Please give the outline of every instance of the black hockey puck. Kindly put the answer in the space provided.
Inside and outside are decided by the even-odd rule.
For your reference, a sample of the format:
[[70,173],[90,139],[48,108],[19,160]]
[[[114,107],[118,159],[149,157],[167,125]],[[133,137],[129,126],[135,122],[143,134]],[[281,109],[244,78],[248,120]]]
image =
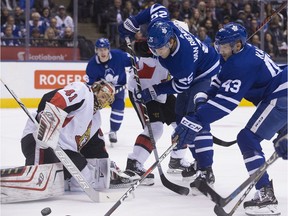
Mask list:
[[52,212],[51,209],[52,208],[47,207],[41,210],[41,212],[42,216],[46,216],[50,214]]

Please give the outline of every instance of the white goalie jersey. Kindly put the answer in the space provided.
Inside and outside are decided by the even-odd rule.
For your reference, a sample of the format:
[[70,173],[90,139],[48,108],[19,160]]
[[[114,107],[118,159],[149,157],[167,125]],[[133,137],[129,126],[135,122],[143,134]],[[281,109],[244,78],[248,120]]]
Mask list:
[[[56,93],[50,101],[53,105],[69,112],[60,131],[59,142],[60,147],[65,150],[71,150],[76,152],[80,150],[98,130],[101,124],[101,118],[99,110],[94,113],[94,96],[92,91],[90,87],[83,83],[79,82],[74,82],[57,91]],[[33,122],[29,119],[24,130],[23,137],[29,133],[33,133],[36,128]]]
[[[167,80],[169,74],[168,70],[163,67],[156,58],[146,57],[140,57],[138,64],[138,74],[140,81],[142,90],[143,89],[144,89]],[[134,89],[137,88],[137,84],[133,74],[130,74],[128,82],[128,90],[134,93]],[[167,95],[159,95],[156,100],[157,101],[164,104],[167,98]]]

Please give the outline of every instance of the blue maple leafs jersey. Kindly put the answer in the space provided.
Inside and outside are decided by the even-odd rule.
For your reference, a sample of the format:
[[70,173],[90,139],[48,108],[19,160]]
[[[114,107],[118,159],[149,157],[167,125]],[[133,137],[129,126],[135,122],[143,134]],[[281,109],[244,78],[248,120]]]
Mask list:
[[96,81],[103,79],[107,80],[107,81],[112,83],[116,86],[114,87],[125,85],[127,81],[126,75],[125,68],[126,67],[132,66],[131,60],[129,54],[123,51],[115,49],[115,50],[111,49],[113,50],[110,50],[110,56],[108,61],[104,63],[101,63],[97,55],[94,55],[89,61],[86,68],[86,73],[88,77],[89,80],[86,82],[90,85],[91,85]]
[[227,115],[239,105],[240,101],[244,98],[257,106],[262,100],[269,100],[280,97],[287,96],[287,69],[281,70],[277,64],[270,58],[270,56],[263,51],[247,43],[242,50],[236,54],[234,54],[228,58],[226,62],[221,56],[221,70],[213,80],[211,84],[211,87],[208,92],[209,98],[206,104],[200,107],[196,115],[202,123],[211,123]]
[[167,94],[180,93],[186,90],[191,86],[192,82],[196,82],[202,79],[211,77],[219,71],[215,70],[219,65],[219,56],[213,47],[207,46],[196,37],[182,28],[170,21],[168,12],[166,8],[159,4],[155,4],[144,10],[134,17],[139,25],[149,23],[148,29],[155,22],[160,20],[168,23],[172,26],[177,42],[177,49],[165,59],[159,57],[159,61],[163,67],[169,70],[173,78],[169,82],[162,83],[157,86],[158,94]]

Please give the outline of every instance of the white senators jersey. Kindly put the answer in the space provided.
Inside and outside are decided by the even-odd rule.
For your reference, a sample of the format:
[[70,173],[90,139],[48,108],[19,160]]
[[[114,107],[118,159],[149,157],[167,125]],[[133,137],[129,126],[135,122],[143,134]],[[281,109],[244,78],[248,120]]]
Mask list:
[[[148,57],[140,57],[138,64],[138,73],[142,89],[145,89],[153,85],[163,82],[167,81],[168,77],[168,70],[161,66],[159,62],[156,58]],[[128,90],[134,93],[134,89],[137,88],[137,84],[133,74],[130,74],[128,82]],[[165,103],[166,101],[167,96],[166,94],[162,94],[157,97],[156,101],[160,102],[161,103]]]
[[[66,150],[79,151],[98,130],[101,124],[101,118],[99,110],[94,113],[94,95],[90,87],[84,83],[80,82],[74,82],[57,91],[54,95],[49,102],[62,109],[66,111],[68,114],[66,118],[60,131],[59,144],[62,149]],[[35,131],[35,127],[30,119],[28,122],[25,129],[24,134],[28,132],[27,125],[32,129],[31,133]]]

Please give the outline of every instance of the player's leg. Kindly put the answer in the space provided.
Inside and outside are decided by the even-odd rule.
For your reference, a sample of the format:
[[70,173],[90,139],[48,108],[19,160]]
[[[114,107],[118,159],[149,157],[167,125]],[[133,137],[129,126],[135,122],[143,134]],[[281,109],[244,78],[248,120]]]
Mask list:
[[[242,153],[246,168],[250,175],[262,165],[265,161],[265,157],[260,144],[263,139],[269,140],[281,129],[287,125],[287,97],[275,99],[269,101],[262,101],[255,112],[252,116],[244,129],[240,131],[237,137],[237,142]],[[245,212],[252,215],[262,213],[266,215],[276,215],[280,212],[277,209],[278,202],[274,194],[272,181],[270,181],[268,173],[266,172],[255,185],[257,191],[255,197],[250,201],[244,202]]]
[[125,101],[124,102],[125,96],[125,91],[121,91],[115,95],[115,99],[113,103],[111,105],[110,124],[109,141],[112,143],[116,143],[117,141],[117,132],[120,128],[123,120],[124,115]]

